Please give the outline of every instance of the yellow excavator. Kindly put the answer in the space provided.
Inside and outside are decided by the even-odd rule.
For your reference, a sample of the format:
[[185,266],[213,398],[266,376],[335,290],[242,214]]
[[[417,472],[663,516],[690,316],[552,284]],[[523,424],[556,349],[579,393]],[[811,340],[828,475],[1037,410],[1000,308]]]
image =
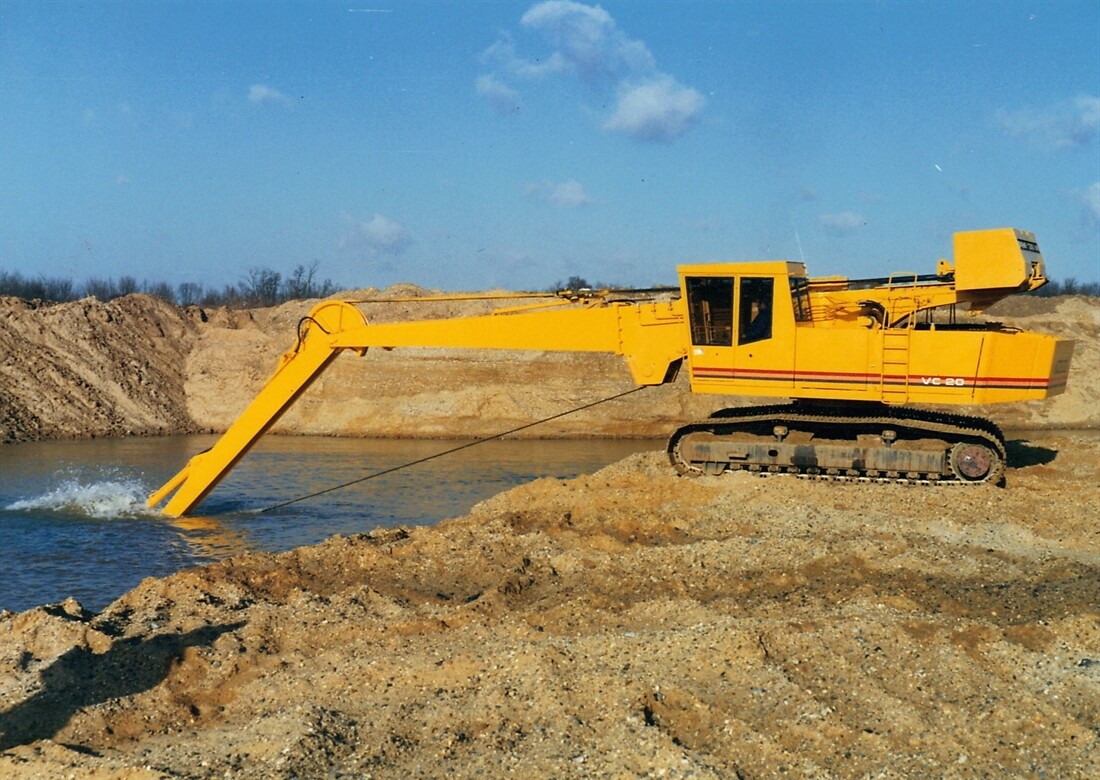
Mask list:
[[1002,483],[1006,460],[1005,439],[995,424],[983,418],[917,408],[910,405],[980,405],[1048,398],[1065,391],[1074,342],[972,319],[956,320],[956,306],[974,315],[1010,294],[1032,291],[1046,283],[1043,259],[1033,233],[1010,228],[954,234],[954,264],[941,259],[934,274],[906,273],[868,280],[807,276],[803,263],[780,261],[680,265],[678,289],[623,292],[567,291],[553,302],[499,309],[488,315],[371,325],[351,302],[320,302],[299,325],[297,338],[263,389],[211,449],[199,454],[148,499],[151,508],[168,499],[162,512],[173,517],[189,514],[341,351],[365,355],[369,348],[442,347],[613,353],[624,357],[637,386],[661,385],[686,369],[693,393],[783,397],[787,403],[726,409],[675,430],[667,444],[671,465],[682,474],[715,474],[742,469],[830,478],[935,483]]

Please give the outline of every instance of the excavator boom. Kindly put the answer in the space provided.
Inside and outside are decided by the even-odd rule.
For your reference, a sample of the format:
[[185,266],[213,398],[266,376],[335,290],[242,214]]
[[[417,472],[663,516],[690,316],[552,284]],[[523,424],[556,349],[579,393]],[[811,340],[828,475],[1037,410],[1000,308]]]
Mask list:
[[672,380],[686,352],[679,331],[684,317],[678,301],[600,305],[575,305],[548,309],[539,306],[474,317],[369,325],[359,310],[347,302],[329,301],[317,305],[302,321],[294,348],[282,356],[278,368],[256,397],[212,448],[193,457],[186,466],[147,500],[152,508],[171,496],[162,512],[172,517],[189,513],[217,484],[343,350],[363,355],[371,347],[391,348],[417,346],[615,353],[625,357],[637,385],[658,385]]

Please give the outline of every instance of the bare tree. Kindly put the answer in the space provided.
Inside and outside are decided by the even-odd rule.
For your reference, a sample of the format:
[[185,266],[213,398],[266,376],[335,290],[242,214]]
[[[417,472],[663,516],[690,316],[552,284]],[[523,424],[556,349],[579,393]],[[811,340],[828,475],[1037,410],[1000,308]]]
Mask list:
[[175,302],[176,298],[175,294],[171,286],[166,282],[150,282],[147,280],[142,283],[142,291],[147,294],[152,296],[157,297],[169,302]]
[[193,282],[183,282],[178,285],[177,290],[177,300],[179,305],[184,306],[188,306],[196,304],[202,298],[203,292],[203,286]]
[[319,263],[315,261],[307,268],[301,264],[297,265],[284,284],[283,294],[284,300],[294,300],[314,297],[313,280]]
[[135,277],[126,275],[119,278],[116,289],[116,297],[119,297],[135,293],[139,291],[139,285]]
[[264,267],[250,267],[247,278],[241,282],[241,297],[252,305],[269,306],[279,303],[279,295],[281,276],[277,271]]
[[93,277],[88,279],[83,286],[84,295],[92,297],[104,302],[112,300],[118,296],[117,292],[118,288],[114,280],[97,278]]

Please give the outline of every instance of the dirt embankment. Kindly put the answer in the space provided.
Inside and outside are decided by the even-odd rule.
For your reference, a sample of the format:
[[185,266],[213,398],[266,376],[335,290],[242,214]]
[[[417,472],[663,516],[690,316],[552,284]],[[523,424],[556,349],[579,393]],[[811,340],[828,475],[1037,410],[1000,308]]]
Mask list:
[[160,299],[136,294],[105,303],[92,299],[57,305],[41,305],[12,298],[0,298],[0,443],[50,438],[70,438],[188,432],[197,428],[189,413],[182,380],[184,364],[198,337],[197,310],[183,310]]
[[[14,299],[0,299],[0,442],[48,438],[224,430],[263,386],[283,352],[293,346],[296,323],[310,310],[309,302],[292,302],[276,308],[241,311],[183,309],[137,294],[104,304],[91,299],[53,306],[37,306]],[[277,432],[380,437],[452,437],[489,435],[622,392],[632,386],[624,361],[612,355],[423,349],[373,350],[364,358],[342,355],[275,428]],[[1068,393],[1050,400],[982,409],[1007,428],[1100,427],[1100,308],[1094,298],[1041,299],[1016,297],[993,307],[989,316],[1023,328],[1078,339]],[[657,388],[530,430],[531,436],[664,436],[679,423],[705,416],[718,407],[748,403],[755,399],[692,395],[683,376],[676,384]],[[372,322],[470,315],[488,312],[488,301],[367,303],[362,308]],[[423,295],[419,288],[404,286],[382,292],[366,291],[364,299]]]
[[1096,525],[1100,448],[1095,434],[1049,434],[1012,444],[1009,487],[936,488],[830,483],[740,474],[694,480],[674,477],[660,453],[635,456],[598,473],[568,481],[542,480],[487,500],[467,516],[429,528],[385,530],[276,555],[254,554],[142,584],[95,616],[71,602],[0,617],[0,758],[0,776],[15,778],[407,778],[411,777],[680,778],[1092,778],[1100,776],[1100,538]]

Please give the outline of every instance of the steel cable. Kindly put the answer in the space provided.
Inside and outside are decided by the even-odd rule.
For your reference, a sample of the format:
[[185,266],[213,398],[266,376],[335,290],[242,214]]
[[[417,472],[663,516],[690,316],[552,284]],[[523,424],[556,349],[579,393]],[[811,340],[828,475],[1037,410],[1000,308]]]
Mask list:
[[256,511],[257,514],[262,514],[335,491],[442,457],[489,441],[493,441],[518,432],[612,401],[625,397],[645,389],[644,385],[565,411],[495,434],[474,440],[455,447],[395,466],[371,473],[362,477],[289,500],[272,505]]

